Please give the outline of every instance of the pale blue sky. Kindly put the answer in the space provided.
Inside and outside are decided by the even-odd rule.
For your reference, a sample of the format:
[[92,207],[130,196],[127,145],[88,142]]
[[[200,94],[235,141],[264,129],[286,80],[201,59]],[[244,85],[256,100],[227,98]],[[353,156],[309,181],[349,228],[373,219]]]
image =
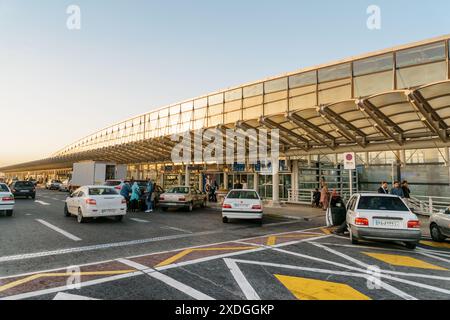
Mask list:
[[[159,1],[127,0],[0,0],[0,121],[3,134],[0,156],[0,165],[39,159],[82,137],[110,124],[164,105],[228,87],[367,52],[450,33],[450,3],[446,0],[425,1],[385,0],[324,1],[212,0]],[[66,8],[71,4],[80,5],[82,14],[82,30],[70,32],[66,27]],[[372,4],[380,5],[382,12],[382,30],[371,31],[366,28],[366,8]]]

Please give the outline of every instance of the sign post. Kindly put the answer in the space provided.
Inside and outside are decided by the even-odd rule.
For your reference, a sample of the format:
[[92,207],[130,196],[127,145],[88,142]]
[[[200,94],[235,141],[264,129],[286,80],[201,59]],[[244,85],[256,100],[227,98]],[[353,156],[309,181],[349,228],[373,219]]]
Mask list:
[[344,170],[349,170],[349,180],[350,196],[352,196],[353,192],[353,170],[356,170],[356,157],[355,153],[344,153]]

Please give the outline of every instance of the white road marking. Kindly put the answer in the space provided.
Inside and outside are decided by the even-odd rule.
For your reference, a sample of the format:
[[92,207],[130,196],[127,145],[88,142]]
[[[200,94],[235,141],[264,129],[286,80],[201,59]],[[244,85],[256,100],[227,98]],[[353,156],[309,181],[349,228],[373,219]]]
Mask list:
[[82,239],[77,237],[70,233],[65,231],[60,228],[49,223],[45,221],[40,219],[36,219],[36,221],[59,233],[74,241],[81,241]]
[[164,229],[168,229],[182,232],[187,233],[188,233],[192,234],[193,232],[183,229],[174,227],[170,227],[169,226],[165,227],[161,227]]
[[141,271],[149,276],[159,280],[172,287],[184,293],[197,300],[215,300],[215,299],[195,289],[172,278],[168,276],[156,271],[153,269],[138,263],[125,259],[116,259],[120,262]]
[[[315,273],[333,274],[336,275],[349,276],[363,278],[367,280],[372,280],[370,275],[362,273],[355,273],[342,271],[326,270],[328,269],[311,268],[280,264],[264,262],[257,261],[243,260],[237,260],[229,259],[228,263],[234,263],[235,268],[239,269],[236,263],[242,263],[263,266],[267,266],[271,267],[291,269],[296,270],[307,271]],[[379,281],[380,286],[386,290],[406,300],[416,300],[418,299],[386,283],[382,281]],[[254,290],[244,277],[244,279],[235,279],[238,281],[245,281],[250,288],[247,287],[245,290],[248,290],[247,294]],[[242,289],[240,282],[238,282],[239,285]]]
[[450,259],[446,259],[434,254],[427,253],[423,252],[417,252],[420,254],[427,257],[438,260],[444,262],[449,263],[450,265]]
[[184,238],[189,237],[209,235],[223,232],[220,230],[216,231],[211,231],[201,232],[193,234],[185,234],[175,235],[160,237],[138,240],[129,241],[114,243],[109,243],[105,244],[71,248],[54,250],[52,251],[47,251],[32,253],[9,256],[0,257],[0,262],[6,262],[13,261],[22,260],[40,257],[59,255],[77,252],[81,252],[97,250],[106,249],[115,247],[119,247],[135,245],[144,244],[152,242],[157,242],[167,240],[171,240]]
[[247,300],[261,300],[261,299],[237,265],[235,260],[227,258],[225,258],[224,261],[227,266],[228,267],[230,272],[233,276],[236,282],[239,286],[244,294]]
[[149,221],[135,218],[130,218],[130,220],[141,223],[149,223]]
[[[62,286],[60,287],[54,288],[35,291],[16,295],[0,298],[0,300],[18,300],[30,298],[59,292],[69,290],[67,286]],[[129,278],[139,276],[143,274],[138,271],[131,273],[118,275],[110,277],[99,279],[94,280],[80,283],[81,288],[114,281]]]
[[63,301],[75,300],[79,301],[86,300],[100,300],[84,296],[70,294],[62,292],[60,292],[52,299],[55,300],[65,300]]
[[[331,261],[306,255],[277,248],[272,247],[271,250],[272,250],[290,255],[298,256],[303,258],[328,264],[363,273],[367,273],[370,271],[363,269]],[[410,285],[434,291],[440,292],[445,294],[450,295],[450,290],[448,290],[420,283],[399,278],[395,277],[385,274],[381,273],[379,276],[386,279],[407,284]]]
[[263,224],[262,227],[266,227],[279,226],[283,225],[296,224],[302,222],[298,220],[295,221],[282,222],[276,223]]
[[39,200],[35,200],[34,202],[45,206],[50,206],[50,204]]

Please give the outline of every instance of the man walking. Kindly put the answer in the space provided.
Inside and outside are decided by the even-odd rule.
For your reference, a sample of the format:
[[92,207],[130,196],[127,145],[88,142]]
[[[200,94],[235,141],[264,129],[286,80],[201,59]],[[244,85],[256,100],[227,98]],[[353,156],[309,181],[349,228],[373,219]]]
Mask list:
[[399,181],[395,181],[394,183],[394,187],[391,191],[391,195],[394,195],[398,196],[402,198],[404,198],[404,194],[403,190],[400,186],[400,182]]
[[404,194],[404,198],[409,199],[410,199],[411,190],[409,188],[408,181],[404,180],[402,183],[402,189]]

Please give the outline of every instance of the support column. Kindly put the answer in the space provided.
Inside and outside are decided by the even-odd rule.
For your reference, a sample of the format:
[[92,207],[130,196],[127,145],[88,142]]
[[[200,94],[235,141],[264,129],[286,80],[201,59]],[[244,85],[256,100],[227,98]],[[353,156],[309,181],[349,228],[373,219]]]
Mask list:
[[279,160],[277,159],[272,159],[272,171],[273,175],[272,182],[272,206],[275,207],[280,207],[279,186],[280,182],[279,169]]
[[295,202],[298,201],[298,175],[299,173],[298,160],[294,160],[293,162],[292,160],[291,178],[292,184],[292,199],[290,199],[290,200]]
[[199,190],[203,192],[203,174],[201,173],[200,172],[199,177],[198,186]]
[[258,190],[258,183],[259,181],[258,179],[259,175],[258,177],[258,172],[255,171],[253,178],[254,180],[254,188],[257,192]]
[[190,178],[189,165],[186,165],[185,174],[185,186],[188,187],[190,186]]
[[228,173],[226,172],[224,172],[224,178],[223,182],[224,186],[224,190],[228,190]]

